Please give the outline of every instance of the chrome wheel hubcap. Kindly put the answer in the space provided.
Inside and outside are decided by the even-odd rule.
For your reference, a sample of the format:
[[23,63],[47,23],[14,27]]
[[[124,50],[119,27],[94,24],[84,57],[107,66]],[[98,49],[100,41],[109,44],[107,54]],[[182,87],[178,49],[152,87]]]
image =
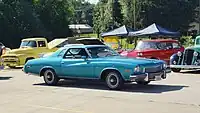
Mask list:
[[48,83],[49,83],[53,82],[54,78],[54,75],[52,71],[49,70],[44,73],[45,79]]

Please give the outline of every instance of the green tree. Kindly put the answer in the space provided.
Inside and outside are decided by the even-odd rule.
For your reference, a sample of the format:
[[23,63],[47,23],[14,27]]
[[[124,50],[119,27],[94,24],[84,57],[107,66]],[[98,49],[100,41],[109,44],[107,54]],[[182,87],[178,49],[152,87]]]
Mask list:
[[119,1],[117,0],[100,0],[96,6],[95,6],[93,15],[94,30],[96,33],[103,32],[110,30],[114,28],[119,27],[123,24],[123,16],[121,12],[121,5]]
[[198,1],[196,0],[148,0],[150,1],[154,4],[149,7],[145,7],[145,14],[146,20],[145,18],[144,24],[147,25],[154,23],[156,23],[164,27],[174,30],[178,30],[183,31],[188,30],[189,26],[190,23],[195,21],[196,15],[196,11],[195,11],[198,5]]
[[[34,12],[33,6],[32,3],[25,0],[14,0],[16,1],[10,0],[2,0],[2,2],[0,2],[0,13],[1,11],[0,20],[1,18],[0,25],[1,41],[5,43],[8,46],[12,48],[19,46],[19,43],[22,38],[36,35],[40,35],[45,34],[43,30],[40,29],[44,28],[37,22],[37,18]],[[15,41],[13,42],[12,40],[14,39]]]
[[0,30],[1,36],[0,41],[4,43],[7,46],[13,48],[18,47],[21,39],[27,37],[33,37],[40,36],[49,37],[50,41],[54,37],[64,37],[71,36],[71,33],[68,27],[69,22],[72,20],[72,15],[73,11],[72,4],[72,0],[64,0],[60,1],[56,0],[28,0],[30,1],[24,0],[4,0],[0,1]]
[[51,32],[51,36],[54,37],[64,37],[69,36],[71,35],[71,31],[70,31],[68,26],[72,16],[72,12],[73,12],[71,7],[71,3],[66,0],[59,1],[57,0],[38,0],[35,2],[35,6],[38,16],[38,17],[41,21],[47,30]]
[[87,24],[91,26],[93,26],[93,14],[94,6],[95,6],[94,4],[90,4],[90,3],[84,0],[72,0],[73,2],[72,1],[73,7],[73,11],[74,9],[73,16],[73,20],[70,22],[72,23]]
[[[149,9],[147,8],[153,5],[152,1],[146,0],[120,0],[120,2],[122,5],[122,12],[124,16],[124,24],[131,27],[132,28],[134,28],[134,24],[135,24],[135,29],[140,29],[138,28],[144,27],[143,23],[146,17],[146,15],[144,15],[145,10],[143,9]],[[134,23],[134,18],[135,18],[135,22]]]

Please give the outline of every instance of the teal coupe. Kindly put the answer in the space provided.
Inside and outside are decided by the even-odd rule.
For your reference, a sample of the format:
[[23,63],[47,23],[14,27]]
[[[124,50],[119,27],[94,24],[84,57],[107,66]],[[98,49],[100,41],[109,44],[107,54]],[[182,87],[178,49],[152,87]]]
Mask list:
[[108,87],[108,88],[113,89],[120,89],[125,82],[135,82],[138,84],[147,85],[151,81],[155,81],[159,80],[166,79],[166,74],[171,71],[167,71],[167,66],[165,62],[160,60],[149,59],[139,58],[128,58],[121,56],[116,52],[107,46],[103,45],[79,45],[75,46],[68,46],[61,48],[54,53],[48,56],[42,58],[36,59],[31,60],[26,63],[23,68],[23,71],[28,74],[35,74],[42,77],[43,75],[44,80],[47,85],[56,85],[60,79],[95,79],[104,81]]

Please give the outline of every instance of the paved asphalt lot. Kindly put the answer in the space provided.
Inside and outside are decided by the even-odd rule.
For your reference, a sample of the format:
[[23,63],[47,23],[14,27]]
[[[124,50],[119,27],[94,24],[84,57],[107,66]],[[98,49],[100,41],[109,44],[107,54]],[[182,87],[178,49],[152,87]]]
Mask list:
[[48,86],[44,85],[43,78],[38,77],[34,76],[28,76],[23,73],[20,68],[16,70],[12,70],[0,71],[0,113],[200,113],[200,87],[200,71],[185,72],[179,74],[171,73],[166,80],[154,82],[147,86],[139,86],[135,84],[129,84],[124,87],[125,89],[121,91],[111,91],[104,87],[102,83],[81,81],[61,81],[58,86]]

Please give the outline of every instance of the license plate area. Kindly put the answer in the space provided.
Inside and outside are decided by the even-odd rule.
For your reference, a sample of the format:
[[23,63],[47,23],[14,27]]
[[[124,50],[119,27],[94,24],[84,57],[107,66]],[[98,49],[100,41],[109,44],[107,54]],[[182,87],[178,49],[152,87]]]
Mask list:
[[164,70],[163,72],[153,73],[149,74],[149,78],[150,80],[154,80],[157,81],[162,80],[162,76],[166,75],[165,74]]

